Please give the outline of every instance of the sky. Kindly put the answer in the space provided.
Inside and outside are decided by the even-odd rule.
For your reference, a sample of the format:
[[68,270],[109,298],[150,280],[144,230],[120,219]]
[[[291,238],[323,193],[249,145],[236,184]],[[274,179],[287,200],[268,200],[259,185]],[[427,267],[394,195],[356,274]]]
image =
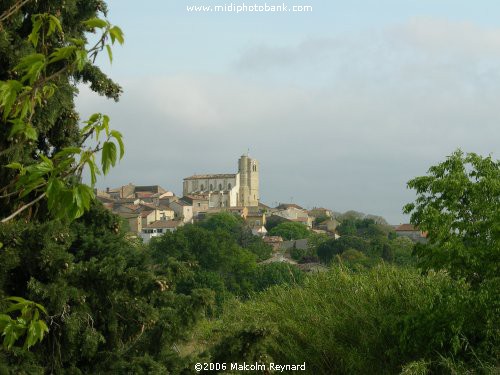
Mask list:
[[[313,0],[267,1],[182,0],[156,1],[108,0],[108,19],[125,31],[125,45],[114,47],[112,64],[102,54],[97,64],[125,90],[118,103],[101,97],[81,85],[76,105],[83,120],[96,111],[111,116],[111,126],[123,133],[126,152],[120,163],[96,184],[100,188],[120,186],[131,182],[137,185],[158,184],[178,194],[182,194],[182,179],[196,173],[237,173],[237,158],[246,153],[259,160],[261,201],[269,205],[290,201],[306,208],[325,207],[340,212],[352,210],[383,216],[393,225],[409,221],[401,206],[414,200],[416,195],[405,186],[409,179],[426,174],[429,167],[442,161],[456,149],[499,157],[500,143],[500,1],[432,0],[325,1]],[[266,5],[311,6],[310,12],[188,12],[190,6]]]

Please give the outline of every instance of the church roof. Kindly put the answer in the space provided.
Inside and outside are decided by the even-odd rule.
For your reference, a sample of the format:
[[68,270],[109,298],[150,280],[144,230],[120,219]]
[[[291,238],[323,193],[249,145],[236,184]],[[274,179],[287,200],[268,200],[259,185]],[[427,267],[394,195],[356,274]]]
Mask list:
[[235,178],[236,176],[236,174],[203,174],[201,175],[195,175],[188,177],[184,178],[184,180],[199,179],[212,179],[231,178]]

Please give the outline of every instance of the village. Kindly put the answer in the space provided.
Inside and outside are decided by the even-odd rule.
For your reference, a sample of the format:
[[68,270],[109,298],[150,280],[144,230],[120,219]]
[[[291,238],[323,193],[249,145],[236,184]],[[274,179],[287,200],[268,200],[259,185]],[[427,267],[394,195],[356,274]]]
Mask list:
[[[307,249],[307,239],[287,240],[279,236],[270,236],[266,227],[271,222],[290,222],[299,223],[314,233],[326,235],[335,239],[340,237],[336,229],[339,224],[334,212],[328,208],[316,207],[308,210],[295,203],[281,203],[274,207],[267,206],[260,201],[259,176],[259,162],[243,154],[238,161],[238,172],[233,174],[212,174],[194,175],[183,179],[183,196],[177,196],[173,192],[158,185],[144,186],[129,184],[115,188],[95,191],[98,200],[109,210],[123,218],[128,224],[128,229],[131,236],[140,237],[145,244],[153,238],[175,230],[181,226],[203,220],[208,215],[223,212],[227,212],[240,216],[254,235],[262,237],[264,242],[272,246],[275,254],[271,261],[291,261],[282,254],[292,248]],[[425,240],[425,235],[409,223],[393,226],[396,234],[420,242]]]

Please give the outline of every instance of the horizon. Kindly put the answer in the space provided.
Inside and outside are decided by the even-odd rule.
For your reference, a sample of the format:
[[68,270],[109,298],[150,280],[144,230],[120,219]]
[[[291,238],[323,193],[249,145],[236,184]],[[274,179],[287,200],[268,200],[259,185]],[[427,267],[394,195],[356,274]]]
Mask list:
[[261,164],[261,199],[264,203],[293,201],[305,207],[322,206],[341,212],[352,210],[381,216],[391,223],[405,223],[410,219],[402,213],[402,206],[414,200],[415,194],[406,188],[407,181],[414,177],[425,175],[429,167],[442,161],[457,148],[483,155],[498,154],[500,74],[495,68],[500,61],[500,25],[493,15],[500,4],[490,1],[474,4],[463,1],[408,1],[403,4],[395,0],[378,2],[302,1],[301,5],[313,6],[312,12],[293,13],[208,13],[187,11],[187,5],[220,5],[224,2],[204,0],[197,3],[151,1],[148,7],[135,7],[132,1],[109,1],[109,20],[122,28],[125,34],[125,46],[115,48],[113,64],[107,63],[105,53],[98,60],[102,70],[125,89],[119,103],[99,98],[81,85],[76,107],[84,119],[93,112],[109,113],[112,126],[123,133],[126,150],[124,159],[104,178],[99,178],[97,187],[125,185],[129,180],[142,184],[154,183],[178,193],[184,177],[197,172],[231,172],[237,170],[237,156],[248,149]]

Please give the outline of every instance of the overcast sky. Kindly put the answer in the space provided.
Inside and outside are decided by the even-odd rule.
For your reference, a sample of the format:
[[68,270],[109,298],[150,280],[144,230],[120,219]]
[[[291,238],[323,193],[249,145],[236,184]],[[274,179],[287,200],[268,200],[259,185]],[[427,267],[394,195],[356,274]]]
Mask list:
[[[392,224],[409,221],[401,212],[402,206],[414,199],[414,194],[405,187],[411,177],[424,175],[430,166],[443,160],[457,148],[498,158],[500,133],[500,2],[481,0],[360,0],[343,1],[285,0],[286,6],[311,5],[314,11],[307,13],[193,13],[186,10],[187,5],[230,5],[230,0],[150,0],[144,1],[108,0],[110,21],[120,26],[125,34],[125,46],[115,48],[112,66],[103,57],[98,64],[125,89],[119,103],[101,98],[82,87],[76,104],[83,118],[96,111],[110,114],[112,126],[123,133],[127,152],[119,165],[97,183],[100,188],[118,186],[131,182],[138,185],[158,184],[178,194],[182,194],[182,179],[195,173],[236,173],[238,157],[247,151],[261,163],[261,201],[269,205],[292,201],[305,207],[323,206],[338,211],[355,210],[383,216]],[[254,0],[245,4],[264,5],[265,1]]]

